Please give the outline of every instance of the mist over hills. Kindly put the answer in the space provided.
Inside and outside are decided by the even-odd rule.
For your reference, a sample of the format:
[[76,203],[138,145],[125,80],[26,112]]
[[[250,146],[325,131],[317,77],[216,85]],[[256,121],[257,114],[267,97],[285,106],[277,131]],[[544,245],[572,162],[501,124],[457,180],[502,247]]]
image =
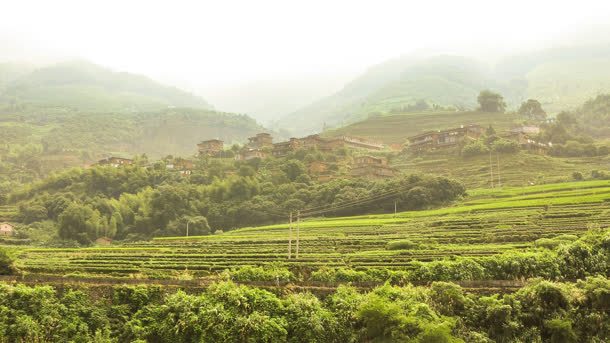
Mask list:
[[295,111],[321,98],[340,90],[346,82],[353,78],[358,73],[334,72],[327,74],[297,75],[290,77],[252,81],[234,85],[226,86],[205,87],[197,92],[212,102],[214,106],[225,111],[248,114],[266,126],[274,126],[274,122],[283,115]]
[[[109,154],[128,156],[145,153],[152,157],[158,157],[170,154],[189,156],[195,153],[197,143],[201,140],[216,138],[225,140],[228,144],[245,141],[248,136],[266,130],[253,119],[245,115],[216,111],[202,98],[174,87],[167,86],[141,75],[118,72],[81,60],[57,63],[41,67],[23,63],[0,63],[0,132],[4,143],[12,148],[24,147],[46,157],[57,156],[61,163],[84,163]],[[74,155],[79,159],[75,162],[66,155]]]
[[551,114],[578,106],[588,99],[601,93],[610,91],[610,46],[597,44],[556,48],[504,58],[494,65],[463,56],[436,56],[425,58],[418,58],[407,56],[391,60],[371,68],[359,77],[346,84],[344,88],[278,120],[278,125],[295,133],[307,133],[320,131],[325,124],[329,127],[340,127],[374,115],[398,114],[405,107],[424,99],[428,103],[461,110],[477,108],[476,97],[480,90],[489,88],[502,93],[510,109],[514,109],[523,101],[529,98],[538,99]]
[[0,65],[0,102],[34,106],[51,107],[67,107],[90,111],[122,111],[153,110],[165,107],[189,107],[211,109],[213,107],[200,97],[175,88],[163,85],[147,77],[135,74],[113,71],[86,61],[77,60],[58,63],[38,68],[16,63],[6,63]]

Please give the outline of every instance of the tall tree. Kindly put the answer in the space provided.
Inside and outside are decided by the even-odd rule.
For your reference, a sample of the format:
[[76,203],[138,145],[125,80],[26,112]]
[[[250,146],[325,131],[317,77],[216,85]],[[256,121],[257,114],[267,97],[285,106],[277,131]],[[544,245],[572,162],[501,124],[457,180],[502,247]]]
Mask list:
[[542,120],[546,118],[547,114],[542,107],[541,103],[537,100],[533,99],[528,99],[527,101],[522,103],[519,109],[519,114],[528,118],[538,120]]
[[495,93],[489,90],[484,90],[479,93],[477,100],[480,106],[479,110],[486,112],[502,113],[505,111],[506,107],[503,96],[498,93]]

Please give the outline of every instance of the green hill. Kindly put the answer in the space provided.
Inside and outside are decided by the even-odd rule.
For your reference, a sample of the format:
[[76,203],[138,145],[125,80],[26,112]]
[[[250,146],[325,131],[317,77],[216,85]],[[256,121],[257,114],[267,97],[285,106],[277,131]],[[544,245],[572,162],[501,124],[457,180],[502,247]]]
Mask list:
[[0,92],[9,84],[13,81],[31,72],[34,68],[28,64],[22,63],[0,63]]
[[65,152],[77,152],[93,158],[100,154],[117,153],[130,156],[143,153],[156,157],[174,154],[189,156],[194,153],[198,142],[205,139],[219,138],[228,143],[245,141],[247,137],[265,130],[251,118],[245,115],[217,112],[205,109],[173,108],[153,112],[131,113],[95,113],[54,109],[41,110],[31,113],[3,114],[0,123],[0,133],[4,138],[4,143],[14,147],[18,145],[39,145],[40,153],[44,155],[61,154]]
[[[103,112],[108,111],[124,111],[155,110],[168,107],[191,107],[211,109],[211,106],[199,97],[173,87],[169,87],[158,83],[144,76],[129,73],[115,72],[94,64],[83,61],[72,61],[39,68],[28,73],[16,74],[18,70],[6,68],[4,88],[0,77],[0,103],[8,104],[12,106],[47,107],[64,107],[87,111]],[[0,68],[1,77],[4,69]]]
[[405,57],[401,59],[393,60],[372,68],[363,75],[350,83],[341,91],[300,110],[286,116],[278,122],[281,126],[297,132],[306,132],[319,130],[325,124],[332,126],[341,126],[364,118],[373,113],[388,113],[404,106],[412,104],[421,99],[440,105],[464,107],[473,107],[480,89],[490,87],[488,72],[483,65],[475,61],[461,57],[441,56],[420,61]]
[[279,121],[279,125],[296,133],[319,131],[323,126],[338,127],[347,125],[374,115],[384,115],[408,112],[404,109],[424,99],[428,104],[461,109],[473,109],[477,107],[476,98],[480,90],[489,88],[502,93],[510,109],[516,109],[521,102],[529,98],[539,99],[547,111],[552,114],[562,110],[575,108],[588,99],[604,92],[610,92],[610,49],[600,44],[599,46],[576,46],[546,50],[509,57],[492,66],[465,57],[443,56],[420,59],[406,57],[389,61],[370,69],[360,77],[347,84],[344,89],[286,116]]

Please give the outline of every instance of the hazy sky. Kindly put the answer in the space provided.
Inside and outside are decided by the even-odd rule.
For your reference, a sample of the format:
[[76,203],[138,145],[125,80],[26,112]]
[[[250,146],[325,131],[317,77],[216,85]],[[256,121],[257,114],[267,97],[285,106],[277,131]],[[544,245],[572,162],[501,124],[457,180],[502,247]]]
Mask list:
[[143,73],[157,78],[181,80],[194,85],[223,87],[252,80],[280,78],[308,74],[329,74],[361,71],[368,66],[402,54],[421,50],[446,53],[475,52],[482,55],[510,52],[545,45],[562,34],[587,29],[604,22],[610,17],[610,4],[605,1],[519,1],[433,1],[330,1],[287,1],[223,1],[142,1],[130,0],[76,1],[56,0],[50,1],[0,0],[0,38],[10,39],[27,53],[42,52],[65,56],[78,56],[115,69]]

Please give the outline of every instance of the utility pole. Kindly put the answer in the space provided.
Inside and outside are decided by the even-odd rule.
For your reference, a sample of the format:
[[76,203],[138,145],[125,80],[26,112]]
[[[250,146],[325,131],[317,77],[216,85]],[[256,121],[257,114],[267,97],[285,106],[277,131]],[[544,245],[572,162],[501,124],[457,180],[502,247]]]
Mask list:
[[298,260],[299,256],[299,252],[300,234],[300,211],[301,210],[297,211],[297,216],[296,231],[297,229],[296,238],[296,257]]
[[500,162],[499,153],[497,153],[497,166],[498,182],[498,187],[501,187],[501,183],[500,166]]
[[492,156],[491,149],[489,153],[490,171],[490,176],[491,188],[494,188],[493,168],[492,160]]
[[396,218],[397,210],[397,202],[395,199],[394,204],[394,218]]
[[291,259],[292,241],[292,212],[290,212],[289,219],[289,233],[288,252],[288,259]]

